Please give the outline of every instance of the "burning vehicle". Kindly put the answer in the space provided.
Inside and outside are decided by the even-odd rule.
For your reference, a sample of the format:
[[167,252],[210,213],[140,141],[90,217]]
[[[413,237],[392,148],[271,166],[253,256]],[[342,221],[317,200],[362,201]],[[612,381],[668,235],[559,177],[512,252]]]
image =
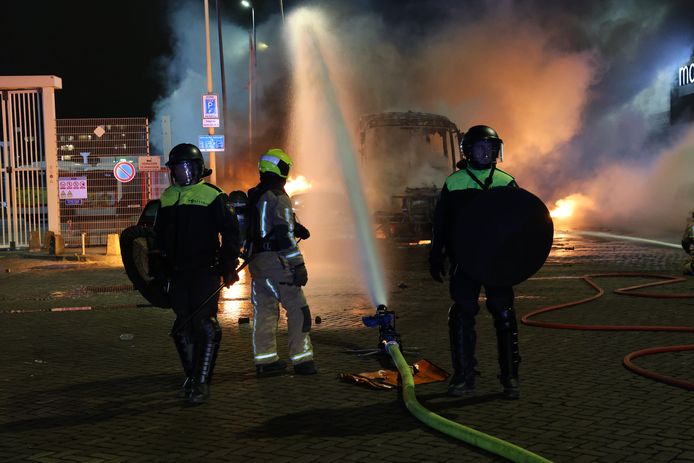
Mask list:
[[388,112],[363,115],[360,120],[360,161],[367,180],[367,192],[374,214],[377,236],[399,242],[415,243],[430,240],[433,214],[440,189],[446,177],[456,170],[456,162],[460,159],[459,140],[461,133],[455,123],[444,116],[434,114],[408,111],[404,112]]

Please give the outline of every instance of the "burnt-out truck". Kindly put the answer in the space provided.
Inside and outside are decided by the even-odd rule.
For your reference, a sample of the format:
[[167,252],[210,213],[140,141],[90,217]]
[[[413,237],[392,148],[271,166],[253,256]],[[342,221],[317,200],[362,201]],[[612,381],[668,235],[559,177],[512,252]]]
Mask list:
[[404,112],[388,112],[364,115],[360,119],[360,160],[366,181],[367,196],[374,214],[377,236],[402,243],[414,243],[431,239],[432,220],[437,197],[446,177],[453,172],[460,157],[459,140],[461,133],[455,124],[445,116],[434,114],[408,111]]

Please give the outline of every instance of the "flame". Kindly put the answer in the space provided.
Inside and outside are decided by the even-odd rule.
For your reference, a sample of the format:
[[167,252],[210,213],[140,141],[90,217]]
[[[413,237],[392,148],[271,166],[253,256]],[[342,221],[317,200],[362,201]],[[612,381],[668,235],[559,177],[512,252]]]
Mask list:
[[550,211],[550,216],[558,222],[573,222],[580,221],[580,217],[590,210],[594,207],[594,202],[588,197],[580,193],[576,193],[556,201],[554,206],[557,206]]
[[572,216],[575,210],[577,203],[576,199],[570,199],[570,197],[565,198],[557,200],[555,203],[556,207],[550,211],[550,217],[558,219],[566,219]]
[[287,181],[284,188],[288,195],[291,196],[296,193],[300,193],[312,188],[312,185],[304,176],[300,175],[295,178],[291,177],[292,176],[288,177]]

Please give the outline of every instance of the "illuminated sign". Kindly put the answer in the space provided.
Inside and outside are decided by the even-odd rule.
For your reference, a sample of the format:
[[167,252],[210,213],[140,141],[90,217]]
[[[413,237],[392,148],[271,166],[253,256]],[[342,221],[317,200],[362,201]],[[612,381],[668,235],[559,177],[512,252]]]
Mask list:
[[216,94],[203,94],[202,97],[202,103],[203,109],[202,116],[203,114],[203,119],[207,118],[218,119],[219,115],[218,98]]
[[694,62],[690,64],[683,66],[679,68],[679,86],[688,85],[694,83]]
[[198,136],[198,147],[201,152],[211,152],[224,151],[225,145],[224,135],[212,135],[208,136]]

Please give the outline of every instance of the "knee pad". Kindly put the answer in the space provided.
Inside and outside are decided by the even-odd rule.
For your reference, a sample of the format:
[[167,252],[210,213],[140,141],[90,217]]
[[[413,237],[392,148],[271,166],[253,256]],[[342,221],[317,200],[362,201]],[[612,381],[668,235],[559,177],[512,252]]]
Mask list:
[[511,306],[506,308],[492,312],[495,321],[495,325],[497,329],[504,330],[516,330],[517,325],[515,312]]
[[477,301],[465,301],[463,302],[456,302],[451,305],[449,309],[449,319],[453,318],[458,319],[473,318],[478,314],[480,307]]
[[214,342],[218,342],[221,338],[222,333],[221,328],[216,317],[210,317],[208,318],[203,318],[200,322],[200,332],[201,336],[208,340],[210,340]]
[[312,324],[311,315],[310,310],[308,306],[305,306],[301,308],[301,309],[303,316],[302,332],[306,333],[310,331]]

